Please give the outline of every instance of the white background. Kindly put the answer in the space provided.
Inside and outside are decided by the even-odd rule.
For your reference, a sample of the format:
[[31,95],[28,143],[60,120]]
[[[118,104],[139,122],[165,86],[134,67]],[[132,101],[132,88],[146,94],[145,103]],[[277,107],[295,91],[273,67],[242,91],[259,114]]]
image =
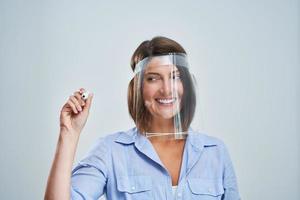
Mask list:
[[81,137],[77,151],[75,165],[98,137],[121,130],[126,130],[134,126],[127,110],[127,87],[132,74],[129,64],[132,53],[142,41],[160,35],[169,37],[179,42],[188,51],[191,67],[198,79],[201,113],[195,118],[194,126],[204,132],[222,139],[228,147],[235,167],[242,200],[280,200],[284,199],[295,200],[300,199],[300,165],[299,135],[300,131],[299,36],[299,2],[295,0],[260,0],[244,1],[239,0],[217,1],[108,1],[68,1],[0,0],[0,89],[1,93],[0,114],[0,159],[0,189],[1,199],[42,199],[58,136],[58,122],[60,109],[70,95],[81,86],[93,91],[95,95],[90,117]]

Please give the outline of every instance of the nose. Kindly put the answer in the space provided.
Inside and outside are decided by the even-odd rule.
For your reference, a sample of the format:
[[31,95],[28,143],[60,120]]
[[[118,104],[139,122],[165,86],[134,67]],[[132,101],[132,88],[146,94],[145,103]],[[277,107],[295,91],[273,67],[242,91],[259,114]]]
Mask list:
[[160,90],[163,95],[166,96],[171,96],[172,92],[172,87],[174,87],[173,83],[174,84],[173,82],[172,84],[172,80],[168,79],[165,79],[163,82]]

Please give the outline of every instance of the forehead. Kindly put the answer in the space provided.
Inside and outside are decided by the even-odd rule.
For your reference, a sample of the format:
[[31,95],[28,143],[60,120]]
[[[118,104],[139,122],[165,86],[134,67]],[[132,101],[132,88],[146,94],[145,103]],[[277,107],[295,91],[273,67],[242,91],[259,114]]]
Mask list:
[[146,72],[150,72],[148,71],[155,72],[166,72],[177,71],[178,69],[172,62],[169,57],[154,57],[150,59],[146,66],[145,71]]

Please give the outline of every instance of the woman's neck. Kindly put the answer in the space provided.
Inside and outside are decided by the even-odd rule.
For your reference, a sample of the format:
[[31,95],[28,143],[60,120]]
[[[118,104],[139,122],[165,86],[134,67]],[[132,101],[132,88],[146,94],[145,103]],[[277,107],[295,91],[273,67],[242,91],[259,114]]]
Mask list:
[[174,124],[173,119],[159,119],[153,118],[151,122],[150,129],[146,132],[153,133],[173,133],[174,131]]

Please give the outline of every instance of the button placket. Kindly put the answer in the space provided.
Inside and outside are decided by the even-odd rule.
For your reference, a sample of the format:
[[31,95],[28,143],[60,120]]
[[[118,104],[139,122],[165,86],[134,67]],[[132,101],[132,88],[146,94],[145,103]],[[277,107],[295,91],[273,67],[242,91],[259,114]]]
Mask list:
[[177,190],[176,194],[177,192],[176,196],[176,200],[180,200],[183,199],[183,193],[182,188],[186,187],[184,185],[186,181],[186,177],[183,177],[185,178],[181,178],[183,179],[179,181],[177,186]]
[[182,196],[183,195],[179,192],[180,193],[177,193],[178,198],[181,198]]

